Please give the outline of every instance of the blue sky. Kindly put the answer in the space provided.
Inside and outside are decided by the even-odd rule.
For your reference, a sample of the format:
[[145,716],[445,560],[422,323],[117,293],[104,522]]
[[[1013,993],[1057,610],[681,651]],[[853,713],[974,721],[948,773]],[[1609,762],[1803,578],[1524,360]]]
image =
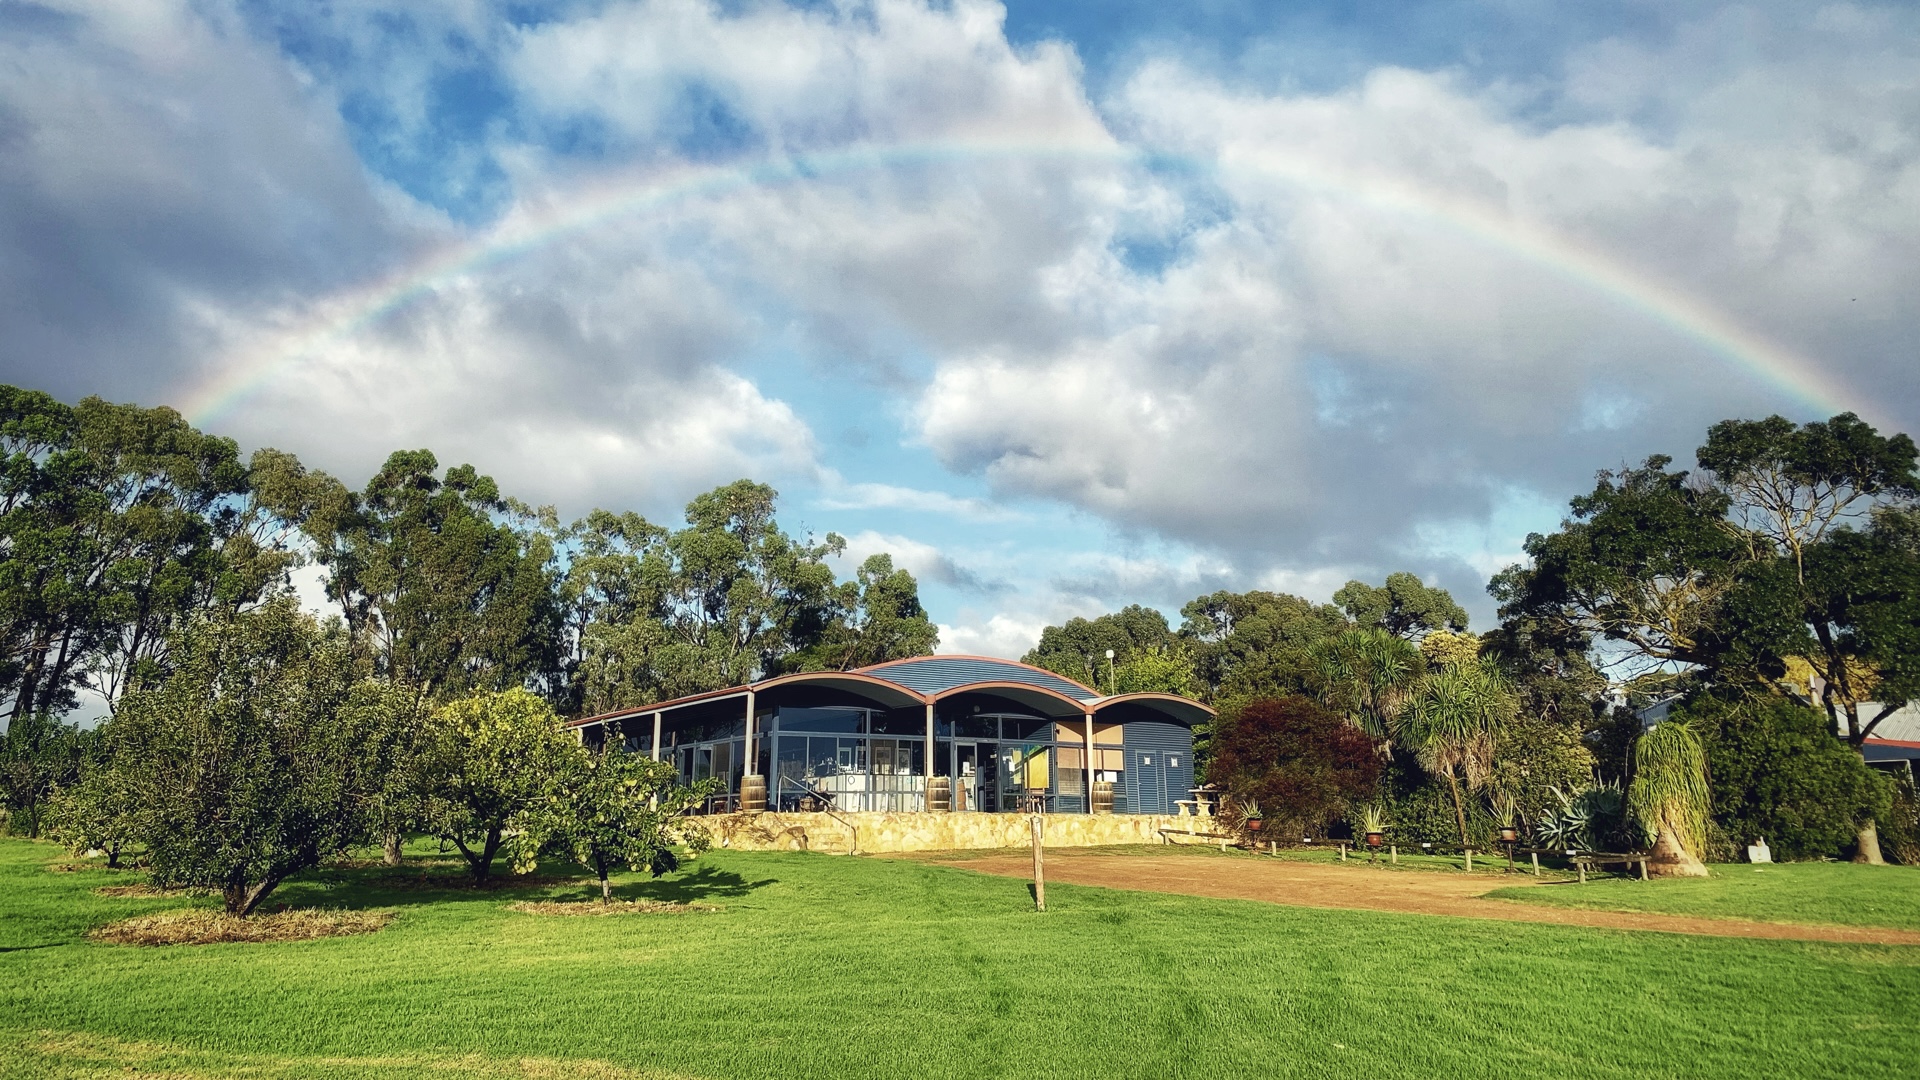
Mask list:
[[1323,599],[1344,581],[1408,569],[1449,587],[1486,626],[1485,580],[1600,470],[1661,451],[1685,458],[1714,419],[1779,412],[1803,420],[1848,407],[1889,428],[1915,427],[1920,160],[1920,20],[1908,4],[1237,3],[601,2],[155,0],[146,4],[0,1],[0,378],[64,394],[174,403],[248,446],[275,445],[358,482],[393,448],[422,446],[490,472],[528,502],[639,509],[664,523],[696,492],[746,474],[779,486],[789,528],[847,535],[854,556],[886,549],[917,572],[948,649],[1018,655],[1043,625],[1140,601],[1168,611],[1213,588],[1277,588]]

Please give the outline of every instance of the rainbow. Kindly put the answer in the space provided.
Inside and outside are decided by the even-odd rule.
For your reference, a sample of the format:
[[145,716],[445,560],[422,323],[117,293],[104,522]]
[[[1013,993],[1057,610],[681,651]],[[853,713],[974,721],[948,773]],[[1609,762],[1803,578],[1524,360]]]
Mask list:
[[1123,165],[1172,167],[1225,175],[1250,174],[1452,229],[1491,249],[1522,259],[1665,327],[1822,416],[1850,409],[1867,414],[1865,399],[1812,362],[1738,324],[1726,314],[1603,253],[1547,228],[1517,219],[1493,207],[1411,184],[1400,177],[1360,171],[1302,154],[1229,150],[1214,158],[1141,151],[1102,141],[1026,144],[950,142],[860,147],[745,164],[681,167],[623,175],[576,193],[563,203],[519,208],[485,234],[445,246],[371,283],[329,296],[292,323],[255,335],[214,367],[214,373],[184,395],[180,411],[198,426],[215,422],[288,368],[312,358],[442,286],[613,219],[651,213],[688,200],[854,172],[917,165],[960,164],[989,159],[1081,159]]

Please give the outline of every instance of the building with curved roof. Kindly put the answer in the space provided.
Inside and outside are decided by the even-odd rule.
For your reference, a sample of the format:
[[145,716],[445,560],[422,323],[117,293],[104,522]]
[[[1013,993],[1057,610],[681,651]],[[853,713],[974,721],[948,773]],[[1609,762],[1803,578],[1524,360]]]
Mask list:
[[1014,812],[1172,813],[1193,786],[1192,727],[1213,716],[1200,702],[1169,694],[1108,695],[1050,671],[994,657],[920,656],[854,670],[788,674],[745,685],[585,718],[573,724],[590,745],[619,736],[630,750],[673,762],[683,781],[719,780],[713,809],[760,809],[763,789],[765,805],[780,810]]

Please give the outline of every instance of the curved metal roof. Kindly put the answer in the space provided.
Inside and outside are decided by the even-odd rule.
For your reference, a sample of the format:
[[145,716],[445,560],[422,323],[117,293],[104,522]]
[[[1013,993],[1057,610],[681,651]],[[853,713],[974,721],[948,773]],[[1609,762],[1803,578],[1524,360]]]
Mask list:
[[570,722],[575,727],[621,718],[708,704],[778,687],[811,685],[846,690],[891,708],[933,703],[956,693],[978,691],[1003,694],[1046,716],[1078,715],[1081,710],[1096,712],[1135,703],[1191,725],[1213,715],[1213,711],[1201,703],[1167,694],[1132,694],[1106,697],[1078,682],[1037,667],[991,657],[942,655],[892,661],[848,672],[810,672],[782,676],[751,685],[719,690],[637,707],[631,707]]
[[1044,669],[1001,659],[972,656],[942,655],[911,658],[857,669],[859,673],[888,681],[928,696],[938,696],[957,687],[983,683],[1016,683],[1036,686],[1087,704],[1102,696],[1086,686]]

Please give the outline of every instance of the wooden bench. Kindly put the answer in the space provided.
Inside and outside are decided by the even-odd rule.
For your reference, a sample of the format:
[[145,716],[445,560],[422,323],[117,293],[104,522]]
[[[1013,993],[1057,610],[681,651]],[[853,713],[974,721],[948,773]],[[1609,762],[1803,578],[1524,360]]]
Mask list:
[[1585,883],[1588,869],[1609,865],[1638,865],[1640,880],[1648,880],[1649,853],[1615,853],[1543,848],[1518,848],[1515,853],[1531,855],[1533,873],[1537,877],[1540,871],[1539,859],[1541,855],[1565,858],[1572,862],[1578,872],[1580,882]]

